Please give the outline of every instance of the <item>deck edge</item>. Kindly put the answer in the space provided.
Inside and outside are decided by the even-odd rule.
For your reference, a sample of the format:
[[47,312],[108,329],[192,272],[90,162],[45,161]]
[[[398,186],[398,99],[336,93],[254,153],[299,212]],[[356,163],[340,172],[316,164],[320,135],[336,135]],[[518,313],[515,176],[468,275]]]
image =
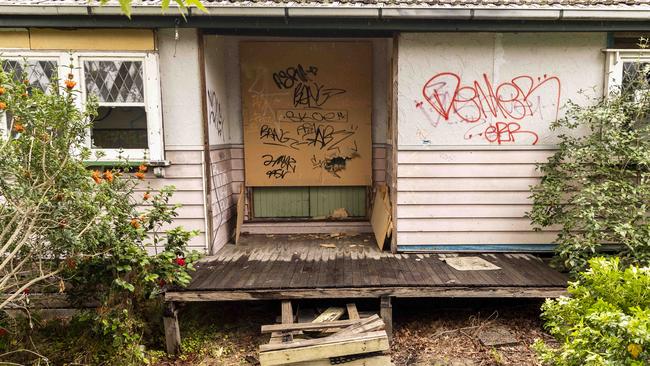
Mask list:
[[228,290],[191,290],[169,291],[165,293],[165,301],[193,302],[210,301],[236,301],[259,300],[301,299],[350,298],[379,298],[383,296],[389,296],[399,298],[484,298],[556,298],[567,294],[566,287],[555,286],[551,287],[530,287],[500,286],[480,287],[458,286],[456,287],[378,287],[356,288],[319,288],[285,289]]

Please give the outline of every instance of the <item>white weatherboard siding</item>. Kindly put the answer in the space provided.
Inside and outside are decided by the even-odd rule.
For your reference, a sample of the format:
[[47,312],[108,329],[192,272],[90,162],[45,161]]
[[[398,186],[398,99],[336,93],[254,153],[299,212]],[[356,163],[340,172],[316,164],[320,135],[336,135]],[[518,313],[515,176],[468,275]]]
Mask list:
[[174,29],[163,29],[158,31],[158,44],[160,60],[160,74],[162,98],[164,139],[166,160],[172,162],[169,167],[164,168],[166,178],[156,178],[151,175],[144,184],[150,184],[154,189],[166,185],[175,185],[176,191],[170,202],[183,205],[178,211],[179,215],[168,228],[182,226],[189,230],[199,230],[200,234],[190,241],[190,248],[206,252],[208,241],[206,234],[206,211],[204,173],[203,140],[203,126],[200,83],[199,45],[196,29],[179,30],[179,36],[176,41]]
[[399,250],[419,249],[434,250],[443,246],[455,246],[462,249],[488,247],[496,245],[526,245],[520,248],[533,248],[529,244],[552,244],[557,233],[556,228],[538,232],[533,231],[525,213],[531,209],[530,186],[537,183],[540,175],[535,164],[546,160],[554,151],[557,133],[549,130],[549,124],[564,114],[566,102],[570,99],[583,104],[589,101],[579,90],[586,90],[589,97],[602,95],[605,59],[601,51],[606,45],[606,35],[602,33],[543,33],[502,34],[494,33],[401,34],[399,39],[398,80],[397,224],[397,243]]

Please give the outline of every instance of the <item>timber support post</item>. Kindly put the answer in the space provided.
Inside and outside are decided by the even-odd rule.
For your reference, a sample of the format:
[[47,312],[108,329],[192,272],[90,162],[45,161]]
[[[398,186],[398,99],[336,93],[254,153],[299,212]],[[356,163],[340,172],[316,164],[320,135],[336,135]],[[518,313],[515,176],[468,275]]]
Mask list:
[[170,355],[178,355],[180,352],[181,340],[180,331],[176,306],[175,302],[167,302],[165,305],[165,311],[164,309],[163,319],[165,335],[166,352]]
[[389,340],[392,340],[393,327],[392,316],[392,297],[388,296],[381,296],[380,301],[380,316],[385,324],[385,329],[388,336]]

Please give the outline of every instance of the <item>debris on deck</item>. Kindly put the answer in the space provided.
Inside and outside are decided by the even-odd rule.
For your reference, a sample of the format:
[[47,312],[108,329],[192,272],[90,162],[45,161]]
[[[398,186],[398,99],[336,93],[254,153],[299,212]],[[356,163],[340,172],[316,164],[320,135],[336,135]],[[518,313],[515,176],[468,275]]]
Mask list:
[[350,215],[347,210],[346,208],[338,208],[334,210],[333,210],[329,218],[334,219],[341,219],[348,218]]
[[442,253],[440,256],[442,261],[446,263],[453,268],[459,271],[470,271],[493,270],[499,270],[500,267],[482,258],[474,256],[452,257],[446,257]]
[[[260,346],[259,362],[261,366],[283,365],[294,366],[310,365],[314,366],[346,363],[347,366],[391,366],[390,356],[384,354],[389,348],[389,342],[383,320],[377,315],[361,318],[355,304],[348,304],[345,309],[332,307],[327,309],[310,322],[294,323],[295,318],[290,301],[282,301],[282,324],[265,325],[261,327],[262,333],[271,333],[270,343]],[[346,311],[348,319],[339,320]]]

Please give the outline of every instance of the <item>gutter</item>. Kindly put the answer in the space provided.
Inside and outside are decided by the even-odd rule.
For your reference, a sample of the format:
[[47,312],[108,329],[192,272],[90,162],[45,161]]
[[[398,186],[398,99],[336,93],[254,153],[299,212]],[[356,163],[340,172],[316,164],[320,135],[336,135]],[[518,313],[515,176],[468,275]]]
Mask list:
[[[650,19],[650,7],[644,6],[613,7],[614,9],[603,7],[586,8],[574,7],[553,8],[507,7],[500,8],[462,7],[387,7],[341,6],[330,5],[317,7],[303,6],[280,6],[274,7],[252,6],[208,7],[209,15],[195,8],[189,8],[187,18],[200,17],[251,17],[316,18],[353,18],[393,20],[435,19],[492,20],[644,20]],[[40,16],[61,15],[122,16],[121,8],[114,6],[64,6],[42,5],[31,6],[9,5],[0,5],[0,15],[23,15]],[[180,17],[178,11],[175,7],[163,13],[159,6],[132,6],[132,16]]]
[[315,36],[365,37],[388,36],[396,32],[628,32],[650,32],[650,6],[637,10],[624,10],[530,9],[520,8],[504,9],[484,8],[478,9],[456,8],[373,8],[345,6],[341,7],[212,7],[207,15],[197,9],[191,9],[184,19],[175,8],[163,13],[158,7],[134,7],[132,19],[125,17],[116,7],[105,7],[6,6],[0,5],[0,28],[171,28],[175,27],[203,29],[206,34],[238,35]]

